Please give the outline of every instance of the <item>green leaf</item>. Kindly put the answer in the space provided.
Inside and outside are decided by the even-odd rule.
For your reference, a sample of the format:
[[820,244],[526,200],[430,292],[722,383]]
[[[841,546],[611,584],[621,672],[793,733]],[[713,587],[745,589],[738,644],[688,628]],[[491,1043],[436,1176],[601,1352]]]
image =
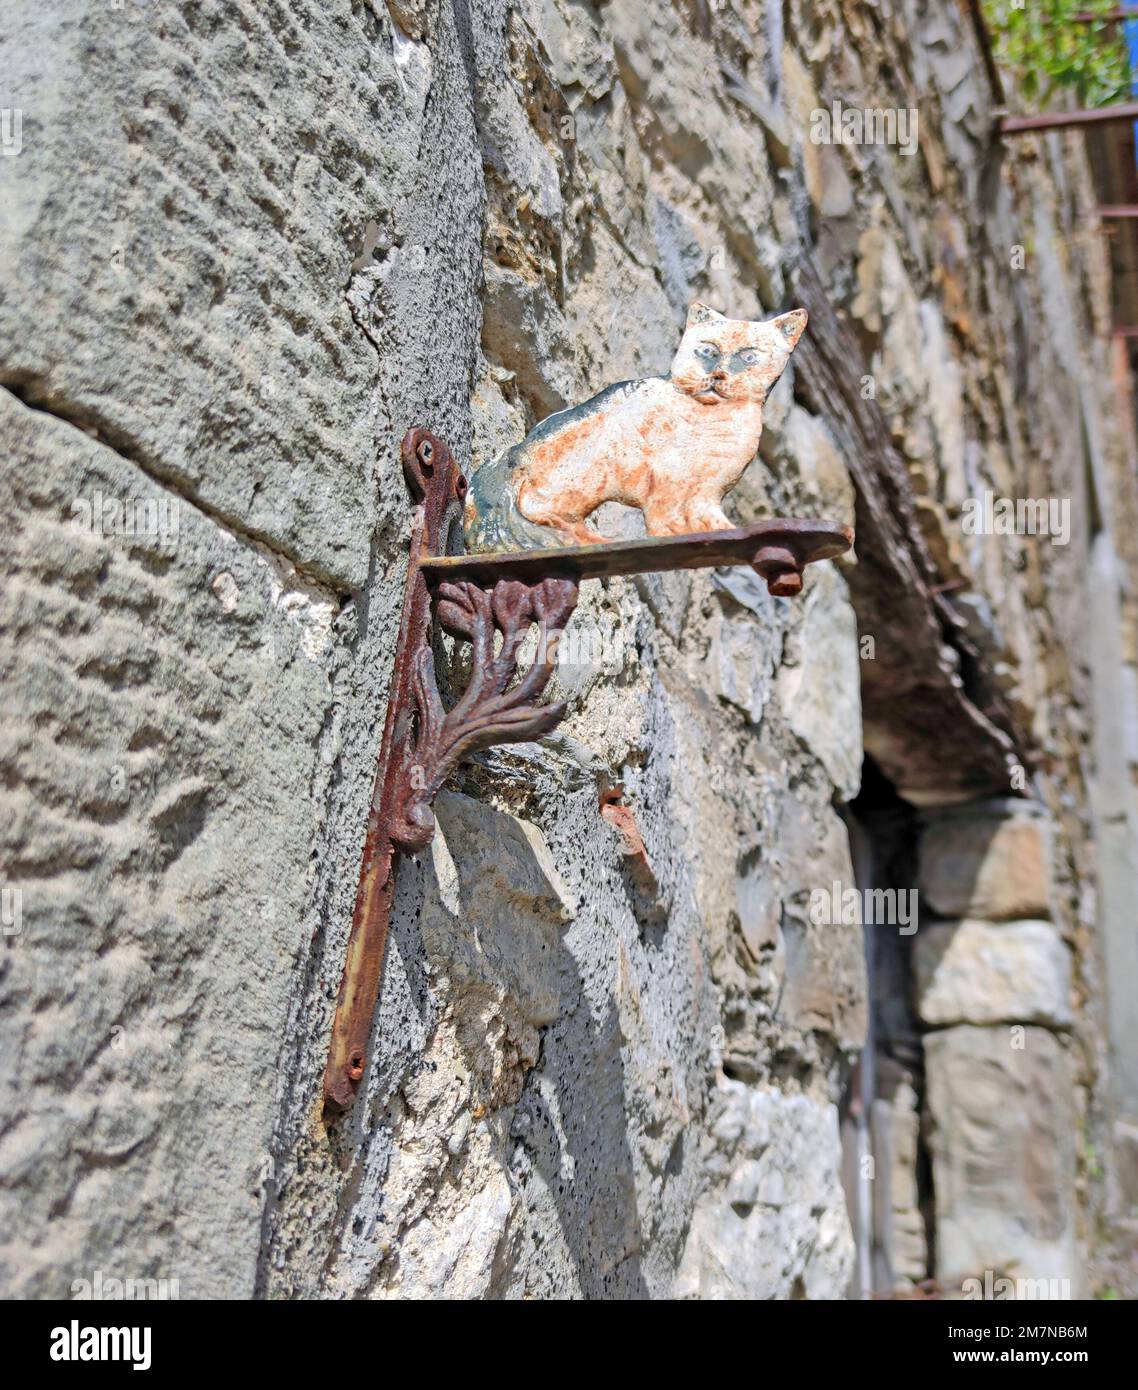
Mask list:
[[1077,11],[1107,12],[1118,7],[1118,0],[1023,0],[1020,7],[1011,0],[982,0],[982,9],[994,41],[996,61],[1015,76],[1025,98],[1042,106],[1060,90],[1073,90],[1082,106],[1102,107],[1123,100],[1130,91],[1130,70],[1122,25],[1103,20],[1085,24],[1073,21]]

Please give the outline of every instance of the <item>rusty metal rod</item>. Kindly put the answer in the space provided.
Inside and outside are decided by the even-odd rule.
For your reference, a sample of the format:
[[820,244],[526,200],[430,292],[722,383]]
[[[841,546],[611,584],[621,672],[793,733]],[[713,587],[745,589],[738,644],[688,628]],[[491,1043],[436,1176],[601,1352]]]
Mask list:
[[1133,219],[1138,218],[1138,204],[1122,204],[1118,205],[1103,205],[1096,208],[1095,212],[1100,219]]
[[386,816],[391,799],[391,783],[396,767],[395,751],[411,700],[413,640],[429,622],[430,595],[418,565],[425,547],[427,523],[424,509],[419,509],[414,522],[397,649],[372,800],[369,809],[362,860],[343,975],[333,1025],[331,1044],[324,1080],[325,1101],[334,1110],[348,1110],[364,1070],[367,1047],[378,998],[395,890],[395,851]]
[[375,783],[369,813],[344,970],[334,1016],[330,1049],[324,1080],[325,1103],[332,1112],[350,1109],[364,1071],[368,1045],[380,989],[387,937],[394,902],[396,854],[416,828],[405,825],[396,811],[407,801],[407,778],[416,775],[405,756],[413,733],[416,687],[425,678],[415,661],[424,648],[430,649],[431,597],[420,561],[434,549],[442,548],[450,518],[465,493],[465,481],[446,447],[427,431],[411,429],[404,438],[401,449],[404,477],[416,503],[400,625]]
[[1096,109],[1081,109],[1064,112],[1050,112],[1024,116],[1012,116],[1006,113],[998,113],[997,130],[1003,136],[1034,131],[1070,128],[1138,119],[1138,102],[1129,102]]
[[1098,21],[1106,21],[1117,22],[1129,19],[1138,19],[1138,8],[1119,8],[1113,10],[1096,13],[1089,11],[1076,12],[1071,18],[1078,23],[1090,23]]

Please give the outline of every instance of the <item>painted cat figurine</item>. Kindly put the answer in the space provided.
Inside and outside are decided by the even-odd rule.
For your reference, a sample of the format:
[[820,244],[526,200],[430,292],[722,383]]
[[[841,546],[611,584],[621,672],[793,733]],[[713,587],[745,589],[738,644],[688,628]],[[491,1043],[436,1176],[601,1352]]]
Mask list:
[[467,551],[496,551],[595,543],[608,539],[585,524],[592,512],[607,500],[641,508],[649,535],[668,535],[729,528],[732,524],[720,505],[756,453],[762,430],[762,408],[807,324],[806,310],[796,309],[768,321],[732,320],[698,302],[689,308],[685,329],[668,376],[615,383],[580,405],[557,412],[538,424],[525,439],[473,473],[463,512]]

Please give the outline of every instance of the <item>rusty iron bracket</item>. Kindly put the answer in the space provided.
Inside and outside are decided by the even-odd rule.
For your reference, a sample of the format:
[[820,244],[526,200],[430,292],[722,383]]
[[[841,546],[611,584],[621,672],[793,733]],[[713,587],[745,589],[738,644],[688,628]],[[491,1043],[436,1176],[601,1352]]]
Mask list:
[[1063,111],[1054,111],[1024,115],[1013,115],[1006,111],[995,111],[996,129],[1001,137],[1033,132],[1066,129],[1122,122],[1131,122],[1138,119],[1138,102],[1131,101],[1104,107]]
[[[462,508],[468,485],[446,445],[426,429],[410,429],[402,441],[402,471],[416,505],[399,633],[374,791],[368,819],[357,894],[324,1081],[324,1101],[331,1112],[350,1109],[362,1076],[380,987],[387,933],[395,895],[395,853],[415,854],[429,846],[436,826],[430,804],[450,773],[465,756],[491,746],[534,739],[556,728],[566,713],[567,703],[539,704],[555,667],[558,638],[576,606],[579,582],[593,577],[726,565],[751,565],[767,582],[770,593],[786,597],[800,592],[805,564],[838,556],[852,545],[852,530],[836,523],[778,519],[724,531],[498,554],[462,554]],[[471,645],[470,677],[463,695],[446,710],[436,682],[433,645],[436,626]],[[537,653],[526,671],[517,669],[522,645],[535,623],[538,629]]]

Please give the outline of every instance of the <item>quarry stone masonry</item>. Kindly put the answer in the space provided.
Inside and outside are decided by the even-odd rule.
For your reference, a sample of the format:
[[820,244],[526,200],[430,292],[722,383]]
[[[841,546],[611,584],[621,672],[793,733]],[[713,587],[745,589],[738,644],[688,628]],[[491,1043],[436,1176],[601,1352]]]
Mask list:
[[[71,1296],[75,1280],[176,1280],[181,1297],[845,1297],[1004,1275],[1125,1289],[1117,1255],[1138,1227],[1138,1081],[1127,1043],[1138,985],[1132,894],[1138,871],[1138,456],[1112,377],[1109,258],[1090,212],[1097,200],[1078,133],[990,141],[994,100],[966,10],[956,4],[537,0],[182,0],[144,9],[16,0],[0,41],[0,105],[22,110],[22,149],[0,160],[0,391],[9,536],[3,551],[0,1022],[0,1286],[8,1296]],[[570,713],[552,734],[464,761],[436,800],[437,836],[400,868],[371,1058],[353,1111],[326,1123],[321,1091],[392,667],[410,530],[398,442],[411,425],[431,429],[470,472],[609,382],[665,373],[693,300],[744,320],[805,307],[810,323],[765,407],[760,454],[724,505],[738,524],[797,515],[855,527],[855,554],[808,567],[801,596],[780,599],[748,568],[613,577],[584,584],[549,691]],[[962,524],[985,497],[1068,501],[1069,538]],[[810,138],[833,104],[906,113],[913,146]],[[916,924],[810,910],[837,886],[873,903],[916,901]],[[461,690],[465,662],[448,638],[436,651],[446,689]],[[94,525],[96,496],[133,516],[177,525]],[[640,514],[607,503],[600,530],[642,535]]]

